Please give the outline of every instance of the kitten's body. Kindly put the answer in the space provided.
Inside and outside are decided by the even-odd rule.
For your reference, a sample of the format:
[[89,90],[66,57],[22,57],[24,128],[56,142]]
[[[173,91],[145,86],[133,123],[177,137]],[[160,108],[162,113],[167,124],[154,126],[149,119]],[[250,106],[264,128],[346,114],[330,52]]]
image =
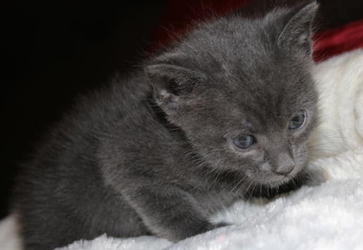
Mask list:
[[[207,221],[210,215],[233,202],[267,186],[277,187],[299,175],[306,161],[306,151],[305,142],[316,121],[316,95],[310,73],[311,60],[309,47],[305,48],[309,38],[299,43],[286,34],[291,20],[307,23],[302,32],[310,32],[310,24],[317,5],[312,4],[302,9],[277,11],[263,19],[255,21],[242,20],[238,17],[229,17],[204,25],[192,33],[175,47],[148,63],[145,69],[146,74],[140,71],[128,79],[115,81],[109,87],[83,99],[75,110],[57,127],[19,178],[16,196],[15,210],[20,218],[26,250],[43,250],[65,245],[80,239],[91,239],[104,233],[111,236],[124,237],[153,234],[175,241],[219,227]],[[308,117],[306,127],[296,136],[285,130],[290,117],[301,109],[305,109]],[[244,133],[253,133],[258,143],[249,151],[239,151],[230,143],[230,139],[241,134],[240,127]],[[283,174],[281,167],[293,161],[294,168]],[[307,16],[303,21],[299,16],[300,12]]]

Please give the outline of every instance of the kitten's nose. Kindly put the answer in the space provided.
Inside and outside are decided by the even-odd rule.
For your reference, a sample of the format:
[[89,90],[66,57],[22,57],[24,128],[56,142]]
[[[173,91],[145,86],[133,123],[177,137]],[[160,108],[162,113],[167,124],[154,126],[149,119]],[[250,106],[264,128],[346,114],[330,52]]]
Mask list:
[[293,160],[290,156],[286,155],[280,155],[278,158],[278,160],[276,168],[274,170],[277,174],[286,175],[288,174],[294,169],[295,165],[294,161]]
[[282,166],[280,166],[276,169],[274,170],[277,174],[286,175],[290,173],[294,168],[294,165],[287,165],[285,166],[280,167]]

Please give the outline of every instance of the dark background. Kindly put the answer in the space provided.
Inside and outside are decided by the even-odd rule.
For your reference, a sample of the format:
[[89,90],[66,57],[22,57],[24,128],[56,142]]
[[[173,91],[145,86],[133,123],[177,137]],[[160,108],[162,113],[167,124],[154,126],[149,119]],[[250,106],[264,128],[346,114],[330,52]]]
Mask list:
[[[8,213],[9,194],[14,182],[14,177],[20,163],[26,160],[34,144],[49,127],[60,118],[61,114],[72,105],[76,96],[105,82],[116,72],[124,72],[131,68],[141,60],[144,53],[150,49],[153,31],[166,23],[161,23],[162,17],[167,5],[167,0],[153,1],[135,1],[131,3],[120,1],[108,5],[104,2],[81,4],[83,3],[61,4],[50,1],[44,3],[37,1],[19,2],[3,7],[1,37],[1,55],[3,63],[1,78],[1,122],[0,193],[0,219]],[[363,17],[363,0],[321,0],[320,19],[320,29],[332,28]],[[257,0],[245,7],[248,12],[267,10],[278,2],[298,2],[300,1]]]

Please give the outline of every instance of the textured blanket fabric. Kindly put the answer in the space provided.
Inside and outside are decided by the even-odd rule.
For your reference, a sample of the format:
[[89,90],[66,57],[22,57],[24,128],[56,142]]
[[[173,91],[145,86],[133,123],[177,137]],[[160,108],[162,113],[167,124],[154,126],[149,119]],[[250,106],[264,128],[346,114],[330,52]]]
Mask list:
[[[230,208],[215,215],[211,220],[218,221],[228,221],[235,225],[222,228],[173,244],[163,239],[152,237],[142,237],[130,239],[119,239],[109,238],[105,235],[91,241],[82,241],[76,242],[60,250],[132,250],[145,249],[152,250],[161,249],[180,250],[189,249],[200,250],[209,249],[213,250],[232,249],[264,249],[269,250],[280,249],[358,249],[363,249],[363,71],[363,50],[359,49],[330,59],[317,65],[314,73],[321,96],[320,106],[322,111],[321,125],[310,141],[310,153],[311,157],[309,167],[323,170],[328,180],[319,186],[309,187],[305,186],[297,191],[277,198],[270,202],[262,200],[255,200],[247,202],[239,202]],[[0,224],[0,250],[12,250],[19,249],[14,226],[14,218],[10,217]]]

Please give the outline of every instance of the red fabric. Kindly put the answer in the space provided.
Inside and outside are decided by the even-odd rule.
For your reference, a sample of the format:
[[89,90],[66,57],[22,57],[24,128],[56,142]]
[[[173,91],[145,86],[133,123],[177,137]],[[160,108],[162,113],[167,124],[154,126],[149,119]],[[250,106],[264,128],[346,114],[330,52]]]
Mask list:
[[[169,0],[165,13],[161,21],[161,27],[154,32],[153,40],[157,42],[152,49],[157,49],[158,46],[168,44],[173,38],[173,36],[182,34],[187,31],[190,24],[194,22],[199,22],[207,19],[213,16],[217,16],[225,14],[243,6],[250,0],[182,0]],[[363,19],[348,24],[344,26],[334,29],[317,33],[313,38],[315,42],[314,45],[314,60],[321,61],[338,54],[358,48],[363,48]]]
[[326,59],[332,56],[340,54],[344,52],[353,50],[359,48],[363,48],[363,19],[348,24],[344,26],[334,29],[318,33],[314,37],[315,42],[314,47],[314,59],[317,61],[321,61]]

